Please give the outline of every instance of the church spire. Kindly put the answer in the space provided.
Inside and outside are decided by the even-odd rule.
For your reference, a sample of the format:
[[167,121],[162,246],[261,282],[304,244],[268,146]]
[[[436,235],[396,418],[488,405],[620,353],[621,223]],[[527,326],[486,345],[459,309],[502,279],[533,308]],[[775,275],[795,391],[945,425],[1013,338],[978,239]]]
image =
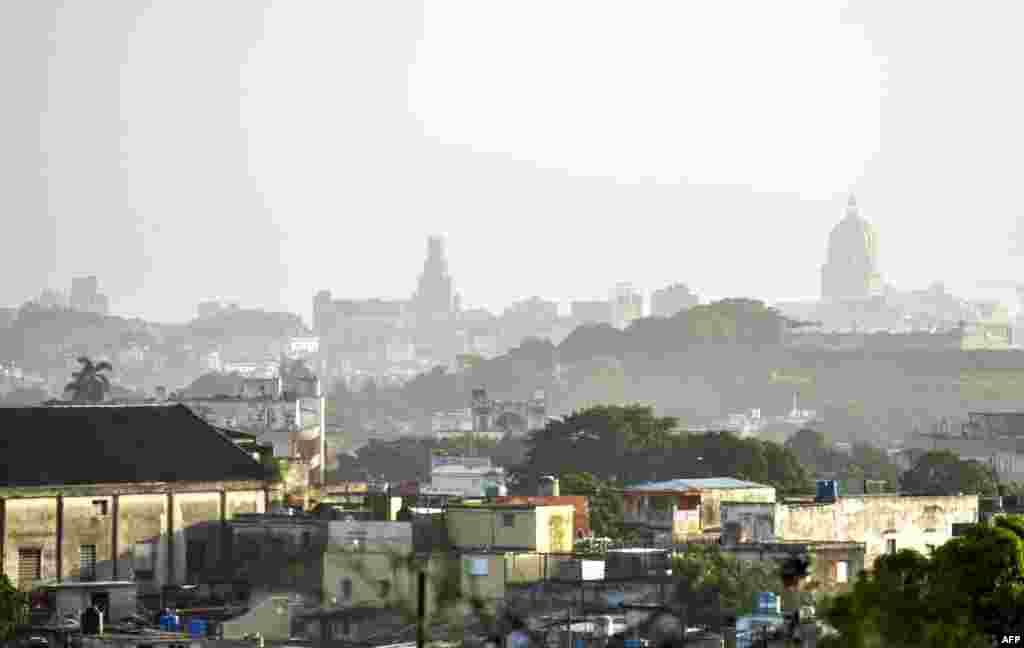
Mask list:
[[857,203],[855,195],[852,191],[849,195],[848,200],[848,206],[851,207],[857,207]]

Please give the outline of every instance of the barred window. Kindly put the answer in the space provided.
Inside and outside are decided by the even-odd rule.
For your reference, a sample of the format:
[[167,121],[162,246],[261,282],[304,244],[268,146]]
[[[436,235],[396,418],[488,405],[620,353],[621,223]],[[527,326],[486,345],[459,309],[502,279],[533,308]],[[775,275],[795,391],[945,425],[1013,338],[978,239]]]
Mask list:
[[91,581],[96,579],[96,571],[97,553],[95,545],[80,545],[80,579],[84,581]]

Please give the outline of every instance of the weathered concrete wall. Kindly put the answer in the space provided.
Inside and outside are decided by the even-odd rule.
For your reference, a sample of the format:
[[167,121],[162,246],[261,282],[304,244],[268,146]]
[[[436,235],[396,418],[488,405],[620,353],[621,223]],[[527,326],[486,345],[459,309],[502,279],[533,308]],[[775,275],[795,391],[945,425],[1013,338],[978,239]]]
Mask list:
[[701,492],[701,530],[721,527],[721,502],[776,502],[776,490],[772,487],[764,487],[762,488],[732,489],[710,489]]
[[863,542],[866,546],[865,564],[870,570],[878,556],[884,554],[888,540],[894,540],[896,550],[908,548],[927,553],[928,545],[939,546],[952,537],[952,523],[975,523],[978,519],[978,496],[926,497],[876,496],[842,497],[834,503],[814,503],[784,504],[776,507],[775,536],[786,541],[818,540]]
[[[177,495],[173,498],[175,510],[173,515],[174,529],[174,538],[173,547],[175,558],[174,581],[181,583],[195,582],[204,571],[215,567],[219,556],[222,534],[220,493],[210,493],[189,493]],[[198,565],[188,565],[188,546],[189,542],[194,542],[198,552],[194,552],[192,558]]]
[[734,542],[775,542],[775,503],[755,502],[722,502],[720,510],[723,533],[723,541],[727,544]]
[[[467,554],[461,557],[461,578],[462,590],[465,596],[476,596],[488,600],[504,599],[506,587],[506,577],[511,581],[512,575],[506,572],[506,557],[499,554]],[[480,561],[486,564],[486,574],[480,575],[474,575],[471,568],[474,561]]]
[[290,612],[291,608],[288,597],[281,596],[277,597],[268,597],[251,609],[246,614],[222,623],[223,639],[241,639],[247,635],[261,632],[265,639],[273,641],[287,641],[290,637],[292,621]]
[[137,612],[137,599],[135,587],[129,586],[84,586],[60,587],[56,589],[55,606],[59,615],[73,614],[77,617],[81,612],[91,605],[93,593],[106,593],[109,597],[109,607],[106,612],[104,623],[117,622]]
[[[41,575],[43,580],[76,580],[80,578],[81,549],[84,544],[96,546],[97,579],[134,579],[138,571],[143,589],[151,592],[168,582],[169,551],[174,550],[174,583],[184,583],[188,539],[203,539],[210,543],[206,564],[217,561],[221,505],[220,484],[208,484],[209,490],[203,491],[194,484],[182,484],[182,492],[167,484],[140,485],[129,485],[95,485],[65,489],[66,495],[58,500],[61,489],[37,489],[39,497],[23,492],[4,491],[4,513],[3,571],[17,582],[19,548],[38,548],[42,550]],[[265,495],[260,488],[225,493],[229,515],[242,511],[263,512]],[[174,514],[169,516],[168,494],[174,490]],[[58,541],[61,546],[58,575]],[[173,520],[174,529],[167,528],[169,519]],[[105,513],[99,503],[105,503]]]
[[251,583],[255,592],[273,593],[288,590],[314,595],[320,593],[324,552],[327,546],[327,524],[321,521],[291,520],[286,519],[269,522],[236,522],[231,524],[231,549],[232,553],[231,574],[234,579]]
[[118,575],[122,578],[143,578],[154,587],[161,585],[166,581],[166,535],[168,521],[166,513],[167,496],[162,494],[119,495],[117,515]]
[[42,549],[41,572],[42,580],[57,578],[57,500],[53,498],[32,498],[30,499],[6,500],[6,518],[4,528],[4,573],[8,575],[15,587],[24,587],[28,584],[18,583],[18,548],[29,548]]
[[266,508],[265,495],[260,491],[235,491],[226,493],[226,516],[229,520],[236,515],[242,513],[262,513],[266,512]]
[[62,578],[66,580],[81,580],[81,550],[84,545],[91,545],[95,547],[96,570],[95,576],[96,580],[112,580],[114,576],[113,535],[114,508],[113,497],[68,497],[63,499],[63,529],[62,554],[65,558],[62,567]]

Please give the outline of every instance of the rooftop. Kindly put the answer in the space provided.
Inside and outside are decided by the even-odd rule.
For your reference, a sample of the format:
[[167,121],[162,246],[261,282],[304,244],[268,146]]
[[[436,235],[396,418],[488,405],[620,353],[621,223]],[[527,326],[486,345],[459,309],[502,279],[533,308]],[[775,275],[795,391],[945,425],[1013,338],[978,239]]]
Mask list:
[[224,434],[198,417],[185,405],[170,404],[161,406],[97,406],[0,408],[0,487],[68,486],[75,485],[173,482],[265,481],[265,468]]
[[769,486],[728,477],[717,477],[716,478],[678,479],[656,482],[647,482],[628,486],[623,490],[630,491],[689,491],[761,488],[772,488]]

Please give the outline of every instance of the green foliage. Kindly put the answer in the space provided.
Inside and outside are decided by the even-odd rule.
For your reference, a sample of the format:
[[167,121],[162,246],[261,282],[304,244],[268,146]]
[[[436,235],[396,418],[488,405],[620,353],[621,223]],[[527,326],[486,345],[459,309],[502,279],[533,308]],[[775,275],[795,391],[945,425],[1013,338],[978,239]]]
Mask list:
[[531,434],[527,441],[526,463],[516,471],[521,483],[533,484],[541,476],[547,474],[590,473],[596,480],[626,482],[687,477],[731,476],[774,486],[783,493],[807,492],[811,487],[807,474],[792,451],[777,444],[753,439],[741,439],[730,433],[689,435],[676,433],[677,419],[656,416],[652,407],[644,405],[600,406],[576,412]]
[[685,609],[688,622],[692,625],[718,626],[726,614],[741,615],[753,612],[757,592],[765,591],[779,591],[781,587],[779,566],[769,561],[744,561],[724,552],[716,545],[693,545],[674,555],[672,569],[674,583],[674,601]]
[[612,482],[599,480],[592,473],[582,473],[568,473],[560,475],[560,492],[565,495],[582,495],[588,497],[591,529],[596,537],[605,538],[620,542],[635,539],[635,533],[623,525],[623,497],[616,489],[620,486]]
[[831,645],[861,648],[880,646],[970,647],[991,645],[992,638],[1019,629],[1024,621],[1024,518],[1010,517],[976,525],[965,535],[955,538],[934,550],[930,558],[911,550],[905,550],[878,558],[873,572],[860,575],[852,590],[829,601],[822,611],[823,618],[840,633]]
[[77,359],[82,366],[81,370],[72,374],[73,380],[65,386],[65,391],[72,393],[72,401],[78,403],[98,403],[103,401],[105,396],[111,389],[109,377],[101,372],[113,370],[110,363],[104,361],[94,364],[90,358],[83,356]]
[[18,591],[12,584],[6,575],[0,575],[0,641],[6,641],[13,638],[16,626],[27,623],[29,599],[27,593]]
[[997,493],[997,481],[991,468],[977,461],[963,460],[954,452],[947,450],[939,450],[925,453],[910,470],[904,473],[901,478],[901,488],[906,492],[927,495],[954,495],[958,493],[986,495],[993,495]]
[[899,467],[892,462],[884,450],[866,443],[854,443],[849,456],[834,449],[827,436],[820,431],[809,429],[800,429],[786,441],[785,446],[794,452],[805,467],[815,476],[833,477],[851,482],[862,482],[866,480],[885,481],[892,490],[899,485]]

